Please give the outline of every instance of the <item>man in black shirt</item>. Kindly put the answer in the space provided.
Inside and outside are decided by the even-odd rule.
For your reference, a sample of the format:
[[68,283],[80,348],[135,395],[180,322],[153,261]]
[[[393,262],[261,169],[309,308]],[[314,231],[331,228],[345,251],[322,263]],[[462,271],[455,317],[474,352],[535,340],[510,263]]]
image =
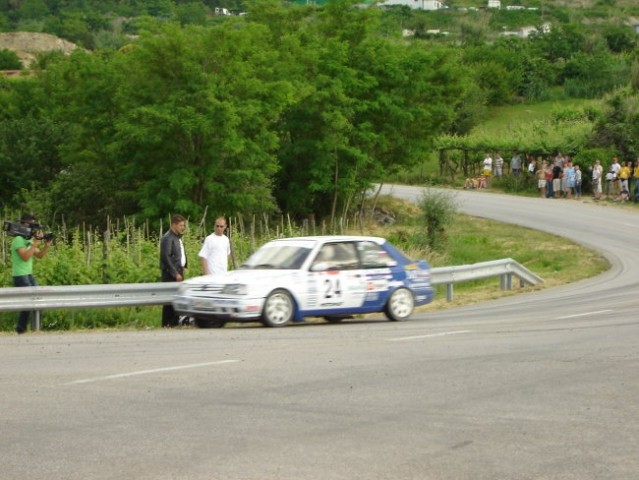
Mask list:
[[[186,228],[186,220],[182,215],[176,214],[171,218],[171,227],[161,239],[160,248],[160,265],[162,278],[162,282],[181,282],[184,278],[184,271],[187,266],[186,254],[182,240],[182,235]],[[178,319],[171,304],[163,305],[162,322],[162,327],[173,327],[178,325]]]

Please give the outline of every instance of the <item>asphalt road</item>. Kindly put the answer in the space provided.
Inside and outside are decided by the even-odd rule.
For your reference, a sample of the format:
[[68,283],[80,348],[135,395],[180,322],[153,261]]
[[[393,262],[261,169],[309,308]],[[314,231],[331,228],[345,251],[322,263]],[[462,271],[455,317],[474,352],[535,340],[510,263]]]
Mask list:
[[[292,479],[475,479],[636,479],[639,471],[639,386],[637,381],[639,341],[637,279],[639,212],[574,201],[514,198],[479,192],[459,192],[458,199],[462,211],[545,230],[580,241],[605,253],[612,268],[598,277],[559,288],[510,297],[473,306],[420,315],[407,322],[395,323],[379,320],[293,326],[281,329],[250,327],[198,330],[32,334],[0,337],[0,480],[64,479],[236,479],[249,480]],[[394,194],[413,198],[420,193],[409,187],[394,187]]]

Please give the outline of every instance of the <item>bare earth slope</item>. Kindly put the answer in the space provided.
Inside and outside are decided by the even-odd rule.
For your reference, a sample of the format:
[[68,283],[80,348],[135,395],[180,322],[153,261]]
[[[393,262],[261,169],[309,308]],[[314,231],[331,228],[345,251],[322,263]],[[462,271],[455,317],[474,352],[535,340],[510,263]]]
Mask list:
[[39,53],[53,51],[61,51],[66,54],[70,54],[74,49],[79,48],[73,43],[62,39],[50,34],[31,32],[8,32],[6,33],[0,33],[0,50],[5,49],[14,51],[18,56],[25,67],[29,66]]

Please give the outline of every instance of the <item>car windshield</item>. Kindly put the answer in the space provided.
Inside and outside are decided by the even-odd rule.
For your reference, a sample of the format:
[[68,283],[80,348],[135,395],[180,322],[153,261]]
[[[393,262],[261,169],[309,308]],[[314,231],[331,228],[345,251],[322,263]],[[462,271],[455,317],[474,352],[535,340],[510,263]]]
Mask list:
[[263,246],[252,255],[248,259],[240,268],[245,269],[299,269],[307,258],[314,244],[307,242],[272,242]]

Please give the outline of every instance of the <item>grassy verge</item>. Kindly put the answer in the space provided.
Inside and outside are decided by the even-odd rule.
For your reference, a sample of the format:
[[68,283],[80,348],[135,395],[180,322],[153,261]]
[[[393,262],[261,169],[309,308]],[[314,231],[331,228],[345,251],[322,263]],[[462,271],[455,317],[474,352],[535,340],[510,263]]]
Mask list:
[[449,261],[441,265],[435,260],[432,266],[460,265],[505,258],[512,258],[544,279],[544,283],[537,286],[526,286],[520,289],[517,282],[513,280],[513,289],[509,291],[500,290],[499,277],[477,281],[456,284],[453,302],[447,302],[445,287],[438,287],[436,301],[424,309],[439,309],[476,303],[488,300],[557,286],[592,277],[606,270],[609,266],[607,260],[597,253],[563,238],[542,232],[483,219],[459,215],[459,222],[449,228],[449,248],[446,256]]

